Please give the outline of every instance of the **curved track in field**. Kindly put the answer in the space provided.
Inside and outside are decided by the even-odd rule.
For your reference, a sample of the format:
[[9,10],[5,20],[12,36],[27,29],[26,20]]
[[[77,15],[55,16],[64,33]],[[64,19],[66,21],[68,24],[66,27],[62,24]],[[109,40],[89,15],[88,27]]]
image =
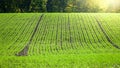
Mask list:
[[4,27],[0,28],[1,31],[4,28],[4,29],[0,34],[0,42],[1,40],[0,44],[2,44],[1,42],[6,42],[6,44],[2,45],[1,46],[0,51],[1,55],[9,55],[24,56],[31,55],[29,56],[36,55],[57,54],[74,54],[89,53],[114,52],[119,52],[120,47],[118,46],[120,45],[113,41],[115,40],[119,41],[120,40],[114,38],[118,38],[111,35],[116,33],[113,33],[107,29],[109,24],[106,25],[103,20],[104,17],[100,18],[98,18],[98,15],[86,13],[71,13],[67,14],[61,13],[51,13],[53,14],[46,13],[45,15],[43,14],[31,14],[33,15],[26,14],[22,15],[22,14],[16,16],[16,18],[9,16],[2,19],[10,18],[9,22],[5,21],[3,22],[7,22],[2,24],[7,24],[6,27]]
[[32,35],[29,41],[25,47],[24,47],[22,51],[21,51],[17,54],[15,55],[20,56],[26,56],[28,52],[29,48],[29,46],[31,43],[36,32],[41,21],[44,15],[43,13],[40,17],[40,18],[37,24],[36,25],[36,26]]
[[104,29],[101,24],[95,16],[95,18],[101,30],[105,36],[109,43],[111,43],[115,48],[120,49],[120,47],[111,41],[111,40]]

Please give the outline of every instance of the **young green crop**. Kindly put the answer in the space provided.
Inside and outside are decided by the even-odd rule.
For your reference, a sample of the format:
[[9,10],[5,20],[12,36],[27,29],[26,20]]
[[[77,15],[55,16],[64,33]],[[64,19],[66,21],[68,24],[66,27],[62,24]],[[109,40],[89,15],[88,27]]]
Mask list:
[[[119,21],[120,21],[119,14],[111,13],[105,14],[107,13],[22,13],[17,13],[11,14],[13,13],[9,14],[0,14],[0,27],[1,25],[0,32],[0,67],[5,68],[30,68],[34,66],[36,68],[40,67],[43,68],[43,67],[48,68],[59,68],[63,67],[78,68],[87,68],[85,67],[96,68],[117,67],[119,68],[120,66],[120,59],[119,61],[120,55],[120,51],[119,47],[120,47],[119,37],[120,33],[120,28],[119,30],[120,25]],[[26,54],[23,54],[19,55],[20,52]]]

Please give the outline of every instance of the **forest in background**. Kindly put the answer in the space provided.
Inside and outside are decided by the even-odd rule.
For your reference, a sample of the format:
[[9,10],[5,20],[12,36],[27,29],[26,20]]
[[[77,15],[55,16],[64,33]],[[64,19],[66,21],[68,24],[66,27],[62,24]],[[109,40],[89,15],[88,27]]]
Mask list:
[[[2,13],[6,13],[17,12],[15,13],[20,12],[20,13],[29,12],[120,12],[120,4],[119,6],[120,2],[117,6],[117,7],[113,5],[108,5],[107,7],[103,7],[99,5],[100,3],[98,2],[102,0],[0,0],[0,12]],[[103,1],[104,3],[104,0]]]

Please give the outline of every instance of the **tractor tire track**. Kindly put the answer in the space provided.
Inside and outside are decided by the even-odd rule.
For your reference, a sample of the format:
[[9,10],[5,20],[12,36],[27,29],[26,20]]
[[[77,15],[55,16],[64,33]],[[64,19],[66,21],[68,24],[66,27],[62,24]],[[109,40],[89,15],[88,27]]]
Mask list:
[[[102,45],[103,48],[107,47],[105,46],[106,45],[109,47],[110,47],[109,44],[107,44],[105,39],[104,39],[102,34],[101,36],[101,32],[98,25],[96,24],[98,23],[94,24],[91,23],[92,26],[95,25],[95,27],[98,31],[98,34],[96,34],[97,37],[99,33],[102,39],[101,39],[102,40],[98,42]],[[92,15],[88,17],[91,18],[93,20],[95,20],[93,16]],[[102,42],[106,43],[105,44],[104,46],[104,44]],[[100,40],[99,38],[98,36],[98,40]],[[95,29],[94,28],[94,30],[95,30]]]
[[40,17],[39,21],[37,23],[32,35],[29,41],[23,49],[24,50],[22,50],[17,54],[15,55],[18,56],[27,56],[29,48],[29,46],[31,43],[35,34],[36,34],[38,27],[44,15],[43,13]]
[[[109,23],[108,25],[108,20],[107,22],[104,18],[103,21],[105,21],[106,25],[107,26],[109,27],[106,27],[109,31],[110,29],[109,34],[110,32],[109,36],[110,34],[112,39],[113,38],[117,40],[120,40],[119,36],[115,36],[115,33],[112,29],[112,27],[111,29]],[[112,18],[111,14],[109,18]],[[102,16],[99,17],[102,18]],[[113,36],[114,34],[114,38]],[[110,20],[109,19],[109,21],[110,21]],[[116,25],[116,24],[115,23],[115,25]],[[112,34],[111,35],[111,33],[112,33]]]
[[[23,37],[20,42],[24,42],[24,39],[29,40],[29,37],[26,37],[27,36],[27,34],[29,32],[30,29],[28,29],[28,28],[31,28],[31,26],[33,25],[33,22],[34,22],[36,17],[33,16],[31,19],[31,20],[28,21],[28,24],[26,24],[25,28],[22,33],[19,35],[26,34],[24,36],[22,36]],[[32,32],[30,33],[31,36]],[[28,29],[27,31],[26,29]],[[24,43],[25,45],[26,43]],[[19,48],[19,50],[21,49]],[[34,18],[33,17],[34,17]],[[27,28],[26,28],[27,27]],[[24,46],[24,45],[23,45]]]
[[120,49],[120,47],[113,42],[111,40],[104,29],[101,24],[95,16],[96,22],[97,20],[98,25],[105,36],[107,40],[111,45],[112,43],[112,46],[118,49]]
[[[24,21],[24,23],[27,22],[26,24],[21,24],[21,21],[17,22],[18,25],[18,23],[20,24],[16,27],[20,27],[21,28],[17,29],[23,33],[18,34],[18,33],[13,36],[17,36],[16,40],[11,44],[10,45],[11,47],[7,48],[10,49],[13,47],[11,46],[13,45],[18,41],[20,36],[24,33],[26,28],[29,24],[30,21],[33,21],[28,19],[26,20],[30,20],[28,21]],[[16,39],[15,38],[15,37],[11,39],[12,40]],[[17,30],[15,29],[13,32],[15,32]],[[33,19],[33,17],[30,18]],[[23,30],[22,31],[22,29],[23,29]],[[12,34],[11,33],[11,35],[12,35]],[[10,40],[10,39],[9,38],[9,40]]]

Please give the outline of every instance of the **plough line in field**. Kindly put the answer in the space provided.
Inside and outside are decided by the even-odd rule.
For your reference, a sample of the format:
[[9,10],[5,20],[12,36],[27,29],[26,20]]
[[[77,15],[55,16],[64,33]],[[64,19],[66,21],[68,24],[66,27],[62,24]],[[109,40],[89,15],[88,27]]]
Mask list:
[[95,16],[95,18],[101,30],[105,36],[108,42],[114,46],[115,48],[120,49],[120,47],[111,41],[111,40],[104,29],[103,28],[101,24]]
[[30,39],[27,44],[23,49],[24,50],[22,50],[17,54],[15,55],[20,56],[27,56],[29,48],[29,46],[31,43],[36,32],[41,21],[44,15],[43,13],[40,17],[40,18],[37,24],[36,25],[36,26],[31,37],[30,38]]

